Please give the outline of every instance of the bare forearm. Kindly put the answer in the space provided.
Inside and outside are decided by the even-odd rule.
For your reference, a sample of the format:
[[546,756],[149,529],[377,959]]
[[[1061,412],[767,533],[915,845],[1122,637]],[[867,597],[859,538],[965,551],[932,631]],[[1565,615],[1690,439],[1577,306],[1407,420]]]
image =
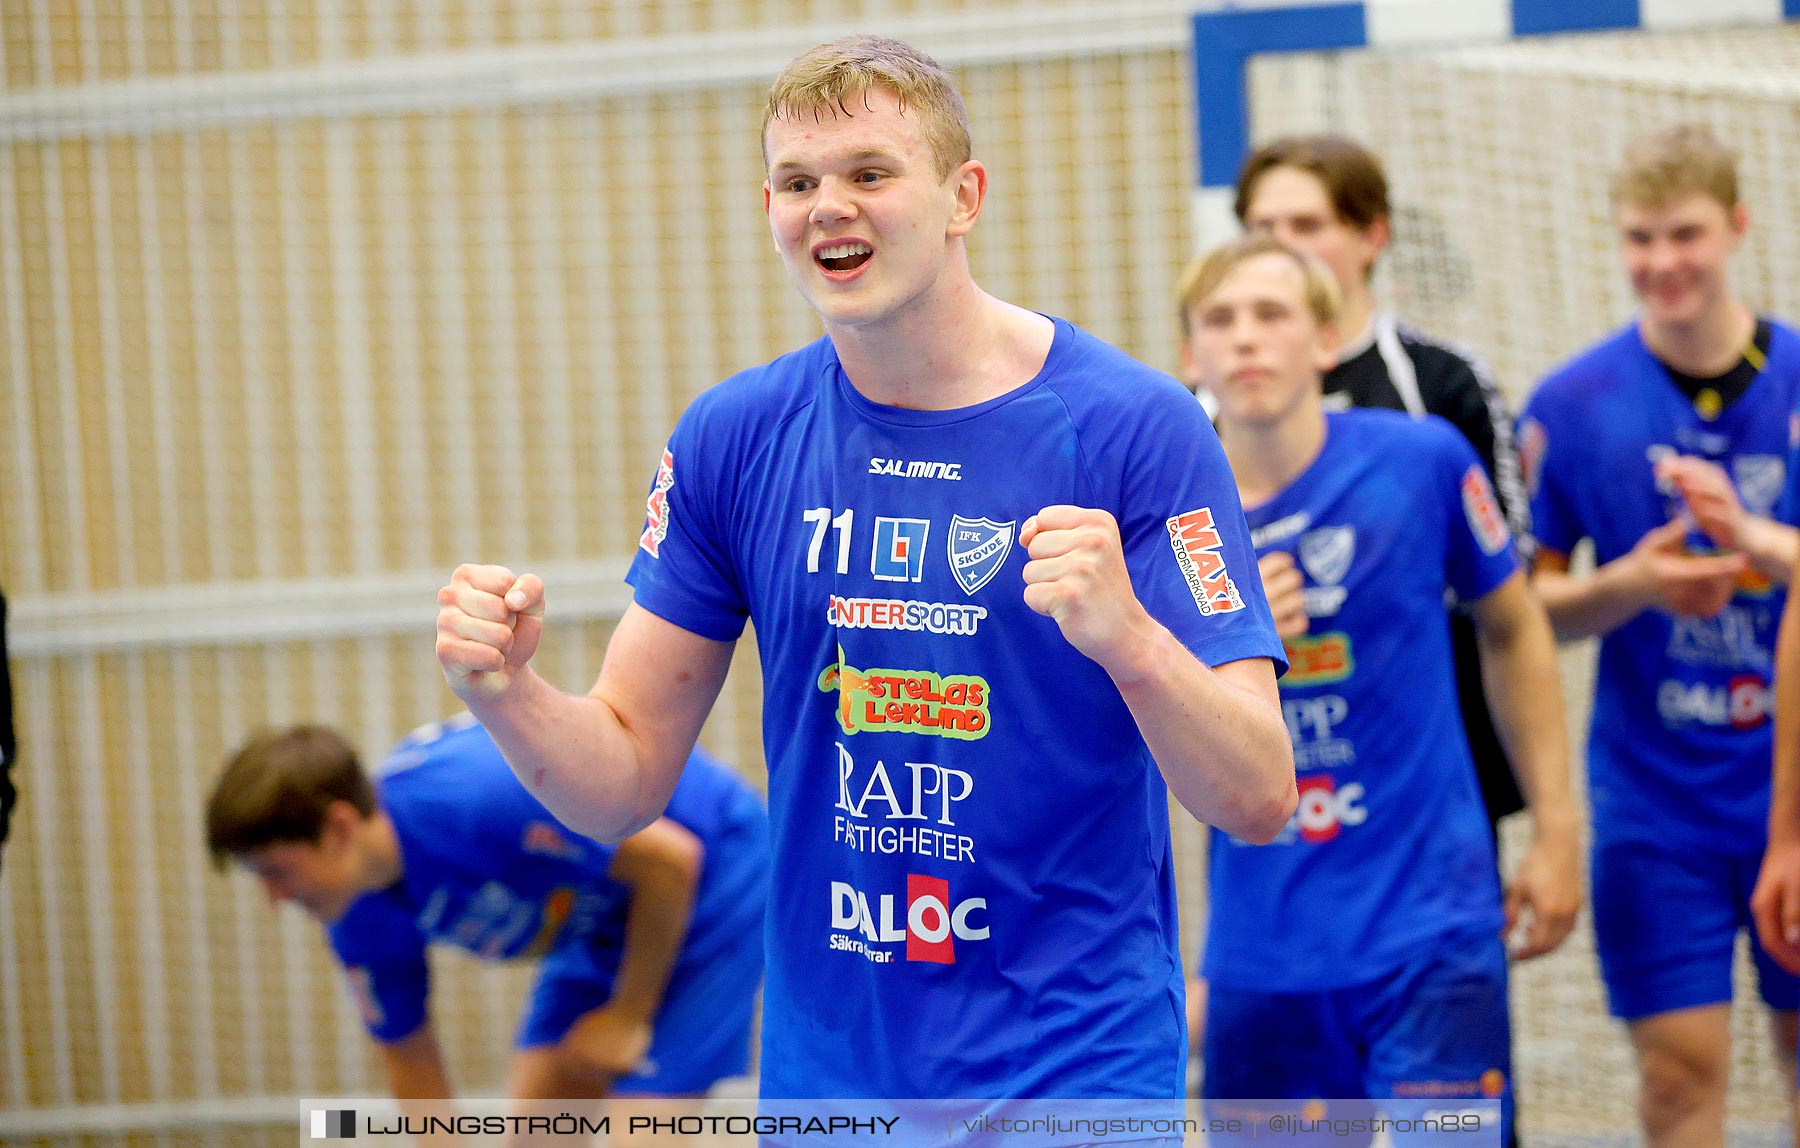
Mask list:
[[1738,545],[1757,572],[1779,584],[1786,585],[1792,582],[1797,561],[1800,557],[1800,532],[1785,524],[1766,518],[1748,516],[1738,530]]
[[1196,818],[1244,840],[1261,843],[1273,839],[1291,815],[1297,801],[1290,739],[1274,697],[1261,697],[1198,661],[1166,628],[1156,623],[1135,648],[1133,663],[1113,676],[1173,795]]
[[622,952],[609,1005],[647,1023],[654,1021],[689,927],[696,889],[693,877],[672,871],[640,882],[634,889],[633,899],[625,921]]
[[1543,604],[1557,639],[1566,640],[1602,636],[1635,617],[1651,604],[1631,565],[1622,557],[1582,576],[1540,568],[1531,578],[1532,588]]
[[528,667],[512,689],[498,699],[473,699],[469,706],[500,747],[509,765],[531,793],[569,828],[602,841],[620,841],[658,817],[661,806],[646,795],[640,745],[609,704],[597,696],[574,696],[554,688]]
[[1800,843],[1800,606],[1790,598],[1782,618],[1778,635],[1773,686],[1776,701],[1772,787],[1769,826],[1770,843]]
[[1577,833],[1577,825],[1568,756],[1568,745],[1553,634],[1542,616],[1533,611],[1525,618],[1517,620],[1508,632],[1491,633],[1484,627],[1479,634],[1484,692],[1495,718],[1496,729],[1539,833]]
[[[453,1089],[432,1031],[428,1026],[400,1041],[379,1046],[391,1090],[403,1115],[415,1121],[454,1116]],[[458,1148],[463,1142],[459,1136],[449,1133],[428,1132],[412,1138],[422,1148]]]

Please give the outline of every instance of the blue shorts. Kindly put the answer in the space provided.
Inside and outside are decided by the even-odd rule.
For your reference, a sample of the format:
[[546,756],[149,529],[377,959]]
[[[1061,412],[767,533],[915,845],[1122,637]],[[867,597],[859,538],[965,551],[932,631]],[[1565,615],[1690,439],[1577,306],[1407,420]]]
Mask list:
[[[703,1093],[720,1080],[747,1072],[755,997],[764,971],[761,929],[750,928],[737,945],[714,951],[707,960],[682,960],[675,969],[654,1022],[651,1047],[636,1072],[615,1082],[613,1092],[625,1095],[682,1095]],[[617,950],[583,943],[558,946],[543,958],[515,1040],[521,1050],[559,1042],[582,1016],[610,1000],[618,957]]]
[[1356,986],[1316,992],[1271,992],[1210,984],[1204,1040],[1204,1095],[1209,1100],[1261,1098],[1290,1100],[1448,1098],[1501,1102],[1504,1135],[1511,1122],[1511,1076],[1506,954],[1499,936],[1482,933],[1445,937],[1414,962],[1381,979]]
[[1761,863],[1761,847],[1734,855],[1668,848],[1639,840],[1596,840],[1592,856],[1592,895],[1597,951],[1612,1014],[1628,1022],[1678,1009],[1730,1002],[1733,994],[1732,971],[1737,933],[1748,928],[1763,1001],[1776,1010],[1793,1010],[1800,1001],[1800,979],[1778,967],[1756,939],[1748,904]]

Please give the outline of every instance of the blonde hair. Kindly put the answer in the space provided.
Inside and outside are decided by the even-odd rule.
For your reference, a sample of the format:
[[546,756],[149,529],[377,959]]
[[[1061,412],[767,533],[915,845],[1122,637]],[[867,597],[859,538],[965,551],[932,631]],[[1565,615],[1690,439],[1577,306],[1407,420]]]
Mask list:
[[853,115],[849,102],[859,98],[866,109],[869,91],[881,88],[894,96],[902,109],[917,114],[919,127],[932,152],[940,180],[971,158],[971,144],[965,105],[952,79],[934,59],[898,39],[868,35],[843,37],[817,46],[790,61],[769,89],[762,125],[763,160],[768,165],[767,134],[770,122],[833,109],[845,116]]
[[1710,127],[1696,122],[1670,126],[1635,138],[1627,147],[1623,161],[1612,180],[1611,195],[1614,206],[1627,205],[1658,209],[1694,194],[1706,194],[1730,211],[1739,205],[1739,192],[1735,153],[1718,139]]
[[1290,258],[1302,273],[1305,304],[1316,324],[1324,326],[1335,321],[1340,309],[1340,293],[1333,274],[1321,261],[1287,246],[1266,232],[1252,232],[1233,239],[1188,264],[1178,280],[1179,318],[1183,339],[1192,335],[1192,311],[1205,301],[1239,265],[1264,255],[1277,254]]

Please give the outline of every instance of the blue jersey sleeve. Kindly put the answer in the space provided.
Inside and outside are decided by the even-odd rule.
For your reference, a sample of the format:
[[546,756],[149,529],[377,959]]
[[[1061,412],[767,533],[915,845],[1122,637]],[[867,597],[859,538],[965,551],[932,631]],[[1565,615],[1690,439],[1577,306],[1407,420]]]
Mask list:
[[370,1036],[386,1044],[400,1040],[416,1032],[425,1021],[429,987],[429,969],[426,956],[427,941],[414,922],[405,912],[377,895],[361,898],[329,932],[329,939],[345,971],[350,991]]
[[1218,439],[1201,406],[1172,385],[1149,403],[1122,483],[1120,527],[1125,558],[1135,592],[1145,608],[1203,662],[1211,666],[1251,657],[1269,657],[1280,676],[1288,668],[1268,608],[1235,481]]
[[1447,422],[1428,427],[1437,453],[1440,486],[1449,501],[1445,511],[1446,535],[1445,575],[1450,589],[1464,602],[1477,600],[1492,592],[1519,568],[1514,539],[1483,464],[1468,443]]
[[1783,490],[1776,507],[1776,516],[1779,521],[1791,526],[1800,527],[1800,409],[1789,415],[1789,446]]
[[1519,421],[1516,437],[1530,503],[1533,538],[1537,545],[1562,554],[1569,555],[1587,533],[1571,497],[1571,465],[1579,462],[1579,447],[1572,448],[1573,430],[1562,423],[1541,391],[1529,402]]
[[633,587],[637,604],[686,630],[715,640],[730,641],[740,636],[748,616],[748,604],[730,555],[729,537],[731,485],[724,479],[735,470],[728,456],[736,436],[708,432],[729,413],[717,410],[716,391],[696,401],[682,417],[664,451],[647,499],[645,523],[627,580]]

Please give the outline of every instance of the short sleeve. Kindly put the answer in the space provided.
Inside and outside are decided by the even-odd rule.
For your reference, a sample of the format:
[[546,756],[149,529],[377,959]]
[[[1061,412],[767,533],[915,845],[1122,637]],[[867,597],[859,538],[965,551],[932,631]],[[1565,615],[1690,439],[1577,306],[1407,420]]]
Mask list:
[[1529,496],[1533,537],[1538,545],[1565,555],[1569,554],[1587,533],[1570,499],[1568,462],[1576,452],[1569,449],[1570,429],[1562,426],[1545,404],[1535,395],[1519,422],[1516,437],[1527,492]]
[[392,1043],[413,1034],[424,1023],[429,992],[429,969],[426,954],[427,942],[415,923],[405,912],[376,896],[361,898],[329,932],[329,939],[344,970],[353,1000],[370,1035],[382,1043]]
[[698,635],[724,642],[740,636],[749,613],[745,596],[730,555],[729,508],[731,489],[723,477],[736,471],[725,456],[731,447],[706,431],[715,420],[708,416],[704,395],[684,414],[663,453],[646,500],[646,519],[626,581],[633,587],[636,603],[660,617]]
[[1150,614],[1167,627],[1199,659],[1210,667],[1255,656],[1270,658],[1279,677],[1288,668],[1267,602],[1234,479],[1216,434],[1201,407],[1171,383],[1176,400],[1143,404],[1144,420],[1134,435],[1121,486],[1120,525],[1126,561],[1136,595]]
[[1520,567],[1512,534],[1485,467],[1465,439],[1443,427],[1444,433],[1434,434],[1440,486],[1447,500],[1444,515],[1446,526],[1445,576],[1449,588],[1464,602],[1477,600],[1492,592]]

